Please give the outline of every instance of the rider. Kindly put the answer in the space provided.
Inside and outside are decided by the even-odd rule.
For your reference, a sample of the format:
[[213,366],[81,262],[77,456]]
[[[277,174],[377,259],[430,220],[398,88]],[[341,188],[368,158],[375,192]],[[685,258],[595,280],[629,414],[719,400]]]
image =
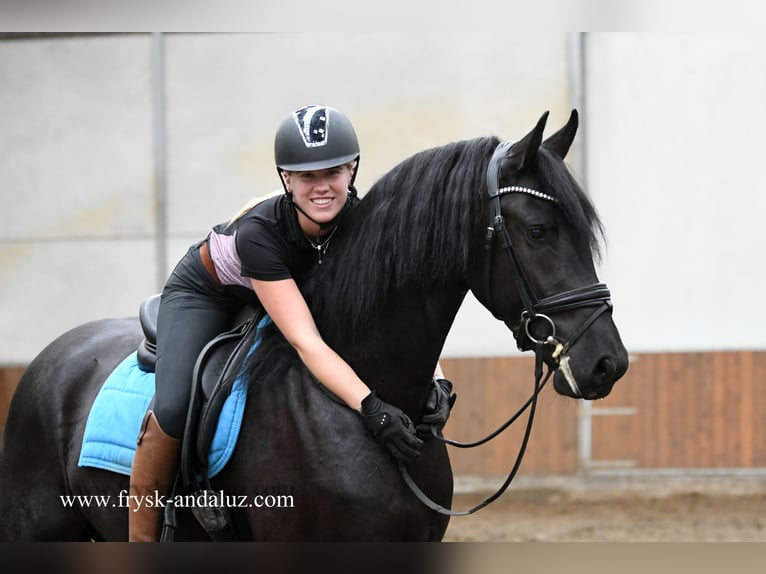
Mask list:
[[[130,482],[131,494],[166,495],[177,472],[195,359],[207,342],[230,327],[244,303],[260,305],[291,344],[312,374],[350,407],[359,411],[368,429],[397,460],[408,462],[418,455],[422,444],[409,418],[400,409],[381,400],[355,373],[349,365],[323,341],[299,288],[319,257],[324,255],[334,230],[359,200],[353,185],[360,157],[358,141],[353,126],[345,115],[328,106],[306,106],[291,113],[280,125],[275,136],[275,162],[285,192],[248,204],[232,221],[214,226],[204,241],[192,246],[174,269],[163,290],[158,319],[155,400],[153,410],[148,410],[140,428]],[[134,542],[159,540],[161,509],[137,504],[133,497],[129,514],[129,539]],[[443,425],[449,413],[451,384],[443,379],[437,364],[436,377],[426,408],[431,410],[424,421]]]

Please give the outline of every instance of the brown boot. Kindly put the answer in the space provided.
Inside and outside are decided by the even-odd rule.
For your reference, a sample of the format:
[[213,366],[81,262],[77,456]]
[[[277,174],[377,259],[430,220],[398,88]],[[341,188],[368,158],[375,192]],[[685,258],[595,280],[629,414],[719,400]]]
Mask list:
[[150,410],[146,414],[139,435],[130,480],[129,541],[159,541],[162,515],[165,507],[155,503],[160,498],[168,495],[178,469],[182,441],[166,434],[159,425],[154,412]]

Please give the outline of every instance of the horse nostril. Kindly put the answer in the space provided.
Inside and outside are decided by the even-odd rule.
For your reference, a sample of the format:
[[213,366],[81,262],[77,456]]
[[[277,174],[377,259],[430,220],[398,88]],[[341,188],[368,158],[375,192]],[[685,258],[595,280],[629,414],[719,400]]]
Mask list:
[[609,356],[603,356],[596,365],[595,373],[602,382],[611,382],[614,380],[616,371],[615,361]]

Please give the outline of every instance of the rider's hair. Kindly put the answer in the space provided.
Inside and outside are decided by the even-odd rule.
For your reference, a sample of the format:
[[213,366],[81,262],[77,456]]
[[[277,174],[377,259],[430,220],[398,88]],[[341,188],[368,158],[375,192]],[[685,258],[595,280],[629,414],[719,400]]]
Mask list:
[[283,189],[279,189],[262,196],[253,197],[227,222],[227,226],[231,225],[239,219],[254,207],[262,202],[266,200],[284,193]]

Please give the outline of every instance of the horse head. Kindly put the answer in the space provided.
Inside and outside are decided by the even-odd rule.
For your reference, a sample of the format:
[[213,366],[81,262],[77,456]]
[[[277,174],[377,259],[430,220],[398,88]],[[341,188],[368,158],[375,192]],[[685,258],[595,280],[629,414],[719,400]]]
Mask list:
[[595,209],[564,163],[578,127],[577,111],[573,111],[566,125],[544,141],[543,134],[548,116],[547,111],[528,134],[516,142],[501,142],[496,148],[487,170],[484,203],[486,234],[481,243],[484,254],[477,257],[468,283],[478,300],[511,329],[521,350],[535,349],[549,366],[555,369],[554,388],[561,394],[577,398],[594,399],[606,396],[628,367],[628,355],[612,319],[610,294],[606,286],[598,282],[594,261],[599,257],[599,241],[602,229]]

